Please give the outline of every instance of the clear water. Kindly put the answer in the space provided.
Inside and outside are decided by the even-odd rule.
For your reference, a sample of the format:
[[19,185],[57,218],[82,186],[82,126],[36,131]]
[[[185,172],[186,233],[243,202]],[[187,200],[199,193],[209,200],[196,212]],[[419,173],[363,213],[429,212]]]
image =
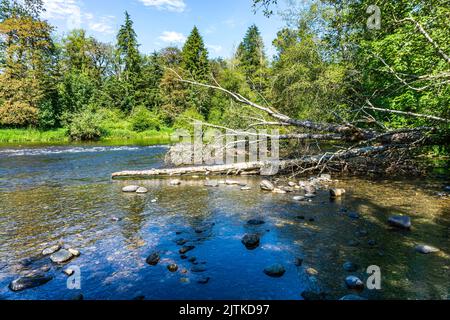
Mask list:
[[[362,291],[361,296],[371,299],[448,299],[450,295],[450,199],[436,195],[449,181],[425,179],[402,181],[346,179],[337,183],[349,192],[341,201],[331,202],[325,189],[310,203],[299,203],[292,200],[294,194],[280,195],[264,193],[258,189],[260,178],[238,178],[252,187],[252,191],[242,191],[236,186],[204,187],[204,179],[185,180],[181,186],[169,186],[167,180],[133,181],[111,181],[110,176],[114,171],[156,168],[162,166],[162,159],[167,148],[162,146],[78,146],[34,147],[0,147],[0,299],[70,299],[80,293],[87,299],[132,299],[140,295],[150,299],[287,299],[300,300],[303,291],[319,285],[327,294],[327,298],[336,299],[352,292],[345,288],[344,280],[347,275],[342,266],[345,261],[352,261],[361,266],[360,271],[351,274],[367,279],[364,269],[371,265],[378,265],[382,271],[382,291]],[[81,251],[82,255],[69,263],[81,267],[81,290],[68,290],[66,283],[68,277],[61,272],[65,267],[52,265],[47,259],[40,260],[27,267],[33,270],[47,264],[54,279],[40,287],[17,293],[8,290],[8,283],[28,270],[20,266],[22,260],[38,255],[41,250],[57,242],[62,242]],[[196,248],[186,256],[193,257],[207,270],[202,273],[191,272],[192,263],[181,258],[175,240],[185,238]],[[409,232],[391,230],[385,223],[389,216],[397,213],[409,214],[413,220],[413,230]],[[251,252],[242,245],[241,238],[247,233],[260,233],[261,246]],[[270,278],[263,273],[264,267],[280,262],[287,269],[283,278]],[[419,242],[441,248],[440,254],[424,256],[415,252],[414,248]],[[140,184],[151,190],[147,195],[123,194],[121,188],[129,184]],[[145,264],[146,257],[155,250],[161,252],[161,262],[156,268]],[[255,217],[264,219],[265,225],[251,227],[245,223]],[[342,208],[358,212],[361,219],[353,220],[342,212]],[[304,271],[310,266],[319,273],[312,279]],[[166,267],[175,262],[180,268],[172,274]],[[211,278],[207,284],[196,283],[202,276]],[[297,267],[294,262],[299,257],[304,259],[303,267]],[[356,233],[363,229],[369,233],[366,237]],[[351,240],[360,242],[356,247],[348,245]],[[369,245],[369,240],[376,240],[376,246]]]

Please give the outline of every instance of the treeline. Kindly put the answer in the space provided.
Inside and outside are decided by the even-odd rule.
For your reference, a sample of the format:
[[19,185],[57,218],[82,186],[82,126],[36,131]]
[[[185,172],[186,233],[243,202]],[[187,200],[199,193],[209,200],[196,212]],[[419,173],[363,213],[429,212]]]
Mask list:
[[[367,121],[368,125],[403,127],[429,124],[429,119],[376,110],[393,110],[450,118],[450,74],[448,56],[450,50],[449,1],[430,0],[398,1],[381,0],[376,2],[381,14],[381,28],[370,28],[368,21],[376,21],[376,12],[368,11],[372,1],[345,1],[323,0],[297,9],[298,1],[291,1],[289,9],[282,13],[288,26],[280,31],[273,43],[277,51],[273,59],[266,56],[263,41],[257,26],[250,26],[232,59],[210,59],[199,30],[195,26],[182,49],[169,47],[149,55],[141,53],[131,17],[126,13],[124,22],[117,35],[115,44],[106,44],[86,35],[84,30],[74,30],[58,42],[53,36],[54,28],[40,18],[43,9],[42,0],[1,0],[0,23],[0,126],[4,128],[33,127],[43,129],[66,127],[72,139],[97,139],[102,136],[131,130],[139,132],[155,131],[188,126],[192,119],[201,119],[214,124],[244,128],[264,120],[264,115],[257,115],[247,107],[236,104],[228,96],[216,91],[179,82],[176,74],[201,82],[219,84],[224,88],[242,95],[262,105],[268,105],[290,116],[303,119],[336,122]],[[254,0],[255,8],[263,7],[268,17],[273,13],[275,0]],[[443,122],[438,125],[448,129],[448,123]]]

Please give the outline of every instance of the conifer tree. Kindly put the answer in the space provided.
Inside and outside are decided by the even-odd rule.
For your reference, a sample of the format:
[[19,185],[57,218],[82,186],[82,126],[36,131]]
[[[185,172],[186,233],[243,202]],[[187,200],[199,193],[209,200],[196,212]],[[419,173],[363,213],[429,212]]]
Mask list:
[[183,69],[187,71],[197,80],[206,80],[209,74],[210,69],[208,59],[208,52],[205,47],[204,42],[201,36],[197,27],[194,27],[183,48],[182,53],[182,65]]

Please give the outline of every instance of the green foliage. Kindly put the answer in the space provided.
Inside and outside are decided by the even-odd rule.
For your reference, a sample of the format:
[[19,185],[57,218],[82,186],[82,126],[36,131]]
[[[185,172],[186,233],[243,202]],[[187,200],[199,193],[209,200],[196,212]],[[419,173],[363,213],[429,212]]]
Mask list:
[[181,114],[180,115],[176,120],[173,126],[173,128],[178,129],[182,129],[187,130],[192,133],[194,129],[193,125],[195,121],[205,122],[205,119],[202,114],[201,114],[194,108],[189,108]]
[[145,106],[139,106],[134,109],[131,115],[131,119],[132,129],[137,132],[141,132],[149,130],[154,130],[159,131],[164,126],[158,115],[153,112],[149,111]]
[[202,38],[197,27],[194,27],[185,44],[182,51],[182,66],[184,70],[188,71],[191,76],[195,79],[200,81],[208,79],[210,69],[209,65],[208,56],[208,52],[205,46]]
[[104,129],[100,125],[102,119],[100,115],[94,112],[93,108],[87,108],[80,112],[75,114],[72,118],[68,128],[68,134],[71,140],[78,141],[95,141],[100,139],[105,133]]

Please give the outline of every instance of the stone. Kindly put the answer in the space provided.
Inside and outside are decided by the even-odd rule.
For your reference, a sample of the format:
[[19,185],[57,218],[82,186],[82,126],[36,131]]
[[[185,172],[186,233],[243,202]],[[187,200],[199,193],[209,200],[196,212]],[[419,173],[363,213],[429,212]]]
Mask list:
[[215,181],[209,181],[205,183],[205,187],[213,187],[211,188],[219,187],[219,183]]
[[307,193],[306,195],[305,193],[305,198],[308,199],[312,199],[316,197],[316,194]]
[[317,188],[314,186],[309,184],[304,187],[305,193],[308,194],[313,195],[317,193]]
[[296,190],[292,187],[284,187],[281,189],[288,193],[291,193],[295,191]]
[[286,271],[284,267],[280,264],[274,264],[264,269],[264,273],[269,276],[272,277],[278,278],[283,276],[284,275]]
[[343,196],[346,192],[346,190],[341,188],[335,188],[330,190],[330,194],[331,198],[338,198]]
[[191,272],[196,273],[202,273],[206,271],[206,267],[205,267],[202,265],[199,265],[195,266],[191,268]]
[[69,248],[68,251],[75,257],[79,257],[81,255],[80,251],[79,251],[75,249]]
[[416,251],[423,254],[429,254],[436,253],[440,251],[440,249],[431,246],[425,245],[417,245],[415,248]]
[[58,245],[55,245],[51,247],[47,248],[42,251],[42,255],[47,256],[52,254],[56,252],[61,249],[61,245],[57,244]]
[[146,259],[146,263],[152,266],[156,266],[159,263],[160,259],[160,254],[158,252],[154,252]]
[[319,274],[319,273],[316,269],[312,268],[308,268],[304,271],[306,271],[307,275],[311,276],[315,276]]
[[62,272],[68,276],[72,276],[75,272],[73,269],[69,268],[66,269]]
[[297,196],[293,197],[293,200],[296,201],[302,202],[306,200],[306,197],[302,196]]
[[52,276],[42,275],[33,275],[35,276],[26,277],[22,277],[12,281],[9,285],[9,289],[15,292],[21,291],[41,286],[47,283],[53,279],[53,277]]
[[170,180],[169,184],[172,186],[177,186],[181,184],[181,180],[177,179],[174,179]]
[[289,186],[294,188],[295,187],[298,185],[294,182],[289,182],[288,184]]
[[250,187],[242,187],[241,190],[244,191],[249,191],[253,189]]
[[199,284],[206,284],[210,281],[210,277],[203,277],[201,278],[197,281]]
[[59,264],[67,262],[73,258],[74,258],[74,256],[70,251],[65,249],[62,249],[58,251],[50,256],[51,261]]
[[177,241],[176,239],[176,244],[179,246],[183,246],[189,241],[185,239],[178,239]]
[[197,261],[197,258],[195,257],[191,257],[187,260],[191,263],[193,263]]
[[401,229],[407,229],[407,230],[411,229],[412,225],[411,218],[407,216],[393,216],[389,218],[388,223],[392,226]]
[[195,249],[195,246],[186,246],[182,247],[179,251],[180,254],[186,254],[186,253]]
[[252,219],[248,221],[247,224],[252,226],[256,226],[265,224],[265,221],[258,219]]
[[348,288],[351,289],[360,290],[364,289],[364,283],[358,277],[354,276],[350,276],[345,279],[345,282]]
[[366,300],[366,299],[357,295],[352,294],[344,296],[339,300],[344,301],[361,301]]
[[136,193],[140,194],[144,194],[148,193],[148,189],[144,187],[140,187],[140,188],[136,190]]
[[131,185],[132,186],[127,186],[122,189],[122,192],[129,193],[133,193],[137,191],[140,187],[139,186]]
[[279,194],[284,194],[288,193],[286,191],[279,188],[275,188],[271,191],[274,193]]
[[167,266],[167,268],[171,273],[172,271],[172,273],[177,271],[178,270],[178,266],[175,264],[169,264],[171,265]]
[[260,236],[256,234],[246,234],[242,239],[242,243],[244,244],[247,249],[252,250],[256,249],[259,246],[260,242]]
[[350,262],[345,262],[343,265],[343,269],[347,272],[355,272],[359,269],[358,265],[354,264],[356,263]]
[[272,191],[276,188],[275,187],[271,182],[267,180],[263,180],[260,184],[260,188],[265,191]]

